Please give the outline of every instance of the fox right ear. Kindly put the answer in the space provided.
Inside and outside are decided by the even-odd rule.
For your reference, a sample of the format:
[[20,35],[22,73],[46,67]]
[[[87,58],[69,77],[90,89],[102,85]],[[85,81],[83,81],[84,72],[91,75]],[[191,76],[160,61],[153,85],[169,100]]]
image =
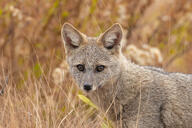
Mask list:
[[83,40],[82,34],[70,24],[69,23],[65,23],[62,28],[61,33],[62,39],[64,43],[65,47],[67,51],[72,50],[78,48]]

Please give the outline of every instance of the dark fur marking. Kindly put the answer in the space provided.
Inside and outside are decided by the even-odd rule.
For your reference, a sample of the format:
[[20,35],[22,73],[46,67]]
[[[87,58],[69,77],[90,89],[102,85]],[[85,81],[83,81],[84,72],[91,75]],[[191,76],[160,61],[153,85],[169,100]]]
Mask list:
[[163,125],[163,128],[166,128],[166,125],[163,120],[162,113],[164,104],[162,104],[159,109],[160,113],[160,120]]

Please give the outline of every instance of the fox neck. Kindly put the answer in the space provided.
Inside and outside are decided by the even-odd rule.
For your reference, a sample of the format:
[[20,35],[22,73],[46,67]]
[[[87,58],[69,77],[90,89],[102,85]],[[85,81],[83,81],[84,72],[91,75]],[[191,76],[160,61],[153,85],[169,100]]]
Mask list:
[[[113,78],[113,81],[110,81],[106,83],[103,87],[99,88],[95,91],[89,94],[88,95],[95,104],[105,113],[109,114],[111,120],[116,120],[117,118],[118,113],[120,113],[120,109],[121,105],[124,101],[125,104],[124,100],[131,99],[137,94],[131,90],[132,88],[132,83],[135,83],[135,81],[131,81],[128,86],[126,84],[128,83],[124,81],[127,81],[126,76],[127,78],[127,73],[129,69],[133,69],[137,70],[137,65],[134,64],[129,61],[122,55],[121,57],[120,55],[120,61],[121,67],[120,65],[121,70],[120,74],[117,77]],[[122,97],[123,92],[122,94],[121,92],[126,90],[127,92],[128,88],[131,88],[129,93],[131,94],[129,96],[125,98],[124,96]],[[131,72],[130,73],[131,75]],[[120,97],[122,98],[119,98]]]
[[110,118],[113,121],[117,120],[116,119],[116,110],[120,110],[119,106],[121,105],[117,102],[116,97],[116,96],[118,92],[117,84],[118,82],[118,78],[114,78],[113,81],[107,82],[103,87],[99,88],[93,92],[89,94],[88,95],[91,100],[100,108],[98,109],[101,109],[104,115],[110,115],[109,119]]

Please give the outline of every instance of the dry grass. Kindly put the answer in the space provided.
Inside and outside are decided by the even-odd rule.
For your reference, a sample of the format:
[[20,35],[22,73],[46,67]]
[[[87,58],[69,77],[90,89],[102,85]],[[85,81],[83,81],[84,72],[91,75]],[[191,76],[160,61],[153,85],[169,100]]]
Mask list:
[[0,127],[5,128],[28,128],[32,127],[43,128],[58,128],[62,127],[69,128],[83,127],[88,128],[93,127],[98,128],[96,127],[101,127],[104,118],[99,113],[98,115],[98,110],[82,102],[76,95],[80,93],[76,88],[73,82],[69,79],[65,81],[64,86],[54,85],[49,78],[43,74],[41,78],[37,79],[34,75],[29,75],[27,80],[24,80],[24,76],[21,75],[20,77],[23,78],[23,82],[18,88],[18,86],[13,79],[12,76],[9,76],[9,82],[6,86],[5,91],[0,97],[1,104],[0,105]]

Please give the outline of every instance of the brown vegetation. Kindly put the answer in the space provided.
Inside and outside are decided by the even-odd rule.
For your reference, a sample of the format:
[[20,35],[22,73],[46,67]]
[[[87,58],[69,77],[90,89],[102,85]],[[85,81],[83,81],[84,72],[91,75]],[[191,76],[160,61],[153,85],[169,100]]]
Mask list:
[[[119,0],[115,1],[111,0],[35,0],[1,0],[0,3],[0,91],[0,128],[47,127],[63,127],[67,128],[86,127],[110,127],[110,124],[105,117],[105,113],[102,113],[90,104],[84,97],[79,98],[77,95],[81,96],[69,74],[65,60],[65,54],[61,40],[60,33],[61,26],[65,22],[70,22],[81,31],[91,36],[97,36],[116,21],[122,24],[126,35],[123,41],[124,45],[123,49],[126,56],[138,64],[147,65],[154,65],[163,67],[166,71],[173,71],[187,73],[192,73],[192,35],[192,2],[188,0]],[[154,47],[156,52],[151,52]],[[134,57],[139,56],[142,60]]]

